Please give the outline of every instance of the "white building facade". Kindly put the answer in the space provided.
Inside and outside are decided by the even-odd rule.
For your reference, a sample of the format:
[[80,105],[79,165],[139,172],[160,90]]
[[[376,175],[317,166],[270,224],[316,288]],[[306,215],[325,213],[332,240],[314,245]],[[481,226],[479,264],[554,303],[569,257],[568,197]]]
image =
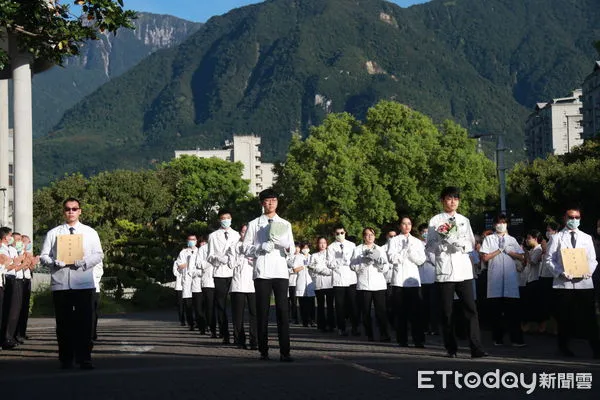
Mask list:
[[534,112],[527,118],[525,129],[525,141],[528,158],[531,162],[537,158],[545,158],[551,154],[559,155],[570,152],[573,147],[583,144],[582,129],[581,99],[583,90],[577,89],[568,97],[554,99],[548,103],[537,103]]
[[582,117],[583,137],[587,139],[599,136],[600,134],[600,61],[595,61],[593,72],[585,78],[582,87]]
[[244,166],[242,178],[250,181],[249,188],[250,193],[257,195],[263,190],[272,186],[275,182],[274,164],[262,162],[260,149],[261,139],[260,137],[249,135],[233,136],[233,141],[225,141],[225,146],[221,149],[205,150],[189,150],[175,151],[175,158],[179,158],[183,155],[195,156],[201,158],[208,158],[215,157],[224,160],[234,162],[241,162]]

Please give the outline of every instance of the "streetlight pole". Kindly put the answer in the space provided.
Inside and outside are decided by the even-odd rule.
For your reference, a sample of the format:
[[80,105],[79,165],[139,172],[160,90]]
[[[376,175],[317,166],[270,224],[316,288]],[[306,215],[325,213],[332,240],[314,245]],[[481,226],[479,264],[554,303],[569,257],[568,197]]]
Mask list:
[[500,133],[500,134],[491,133],[489,134],[476,134],[468,136],[474,139],[479,139],[483,137],[489,137],[496,136],[496,164],[498,176],[499,183],[500,201],[500,213],[506,215],[507,211],[506,198],[506,168],[504,154],[507,148],[505,147],[504,140],[504,134]]

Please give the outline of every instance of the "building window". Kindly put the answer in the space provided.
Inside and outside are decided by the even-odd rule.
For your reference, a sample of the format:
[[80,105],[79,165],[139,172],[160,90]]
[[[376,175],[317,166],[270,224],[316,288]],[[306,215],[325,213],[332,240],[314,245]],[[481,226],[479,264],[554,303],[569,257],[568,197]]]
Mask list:
[[10,163],[9,164],[9,172],[8,181],[9,187],[13,187],[14,185],[14,165]]

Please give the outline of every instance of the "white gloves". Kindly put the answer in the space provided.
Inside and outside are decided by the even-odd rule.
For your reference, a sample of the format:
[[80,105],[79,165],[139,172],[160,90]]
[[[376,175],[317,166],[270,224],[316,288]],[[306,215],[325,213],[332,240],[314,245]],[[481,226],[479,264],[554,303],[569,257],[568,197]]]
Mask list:
[[227,256],[221,255],[223,256],[215,256],[215,257],[220,264],[227,264],[229,260]]
[[269,242],[262,243],[260,248],[263,252],[268,253],[269,253],[274,250],[274,243],[271,241],[267,241]]
[[63,268],[67,265],[64,262],[57,260],[56,259],[54,263],[56,267],[61,268]]
[[287,238],[279,238],[275,237],[271,239],[271,243],[278,248],[283,249],[288,249],[290,246],[290,244]]
[[84,268],[86,265],[85,260],[77,260],[74,265],[78,268]]

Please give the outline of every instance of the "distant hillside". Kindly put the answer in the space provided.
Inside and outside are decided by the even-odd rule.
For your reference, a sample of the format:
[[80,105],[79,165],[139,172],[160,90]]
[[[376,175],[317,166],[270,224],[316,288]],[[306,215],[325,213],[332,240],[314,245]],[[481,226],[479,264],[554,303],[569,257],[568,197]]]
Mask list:
[[[327,112],[349,111],[359,116],[380,99],[394,99],[438,120],[452,118],[473,132],[505,132],[514,156],[522,155],[522,123],[534,102],[569,93],[590,71],[595,52],[591,44],[600,34],[600,8],[595,0],[438,0],[405,9],[381,0],[272,0],[230,11],[227,15],[211,18],[204,27],[176,48],[158,51],[120,78],[113,80],[69,110],[50,136],[35,141],[36,184],[44,184],[68,171],[79,171],[89,175],[105,169],[148,167],[158,160],[171,159],[174,148],[215,147],[234,133],[254,133],[263,137],[263,153],[267,160],[282,160],[293,130],[307,131],[310,126],[319,123]],[[64,151],[74,154],[65,162]]]
[[119,30],[116,36],[112,34],[104,34],[99,41],[91,41],[83,48],[80,56],[67,59],[63,67],[56,67],[44,73],[34,76],[33,83],[34,136],[45,135],[59,122],[65,112],[86,96],[108,81],[124,73],[150,54],[159,49],[176,46],[200,28],[201,24],[180,19],[172,16],[140,13],[135,21],[135,30]]

